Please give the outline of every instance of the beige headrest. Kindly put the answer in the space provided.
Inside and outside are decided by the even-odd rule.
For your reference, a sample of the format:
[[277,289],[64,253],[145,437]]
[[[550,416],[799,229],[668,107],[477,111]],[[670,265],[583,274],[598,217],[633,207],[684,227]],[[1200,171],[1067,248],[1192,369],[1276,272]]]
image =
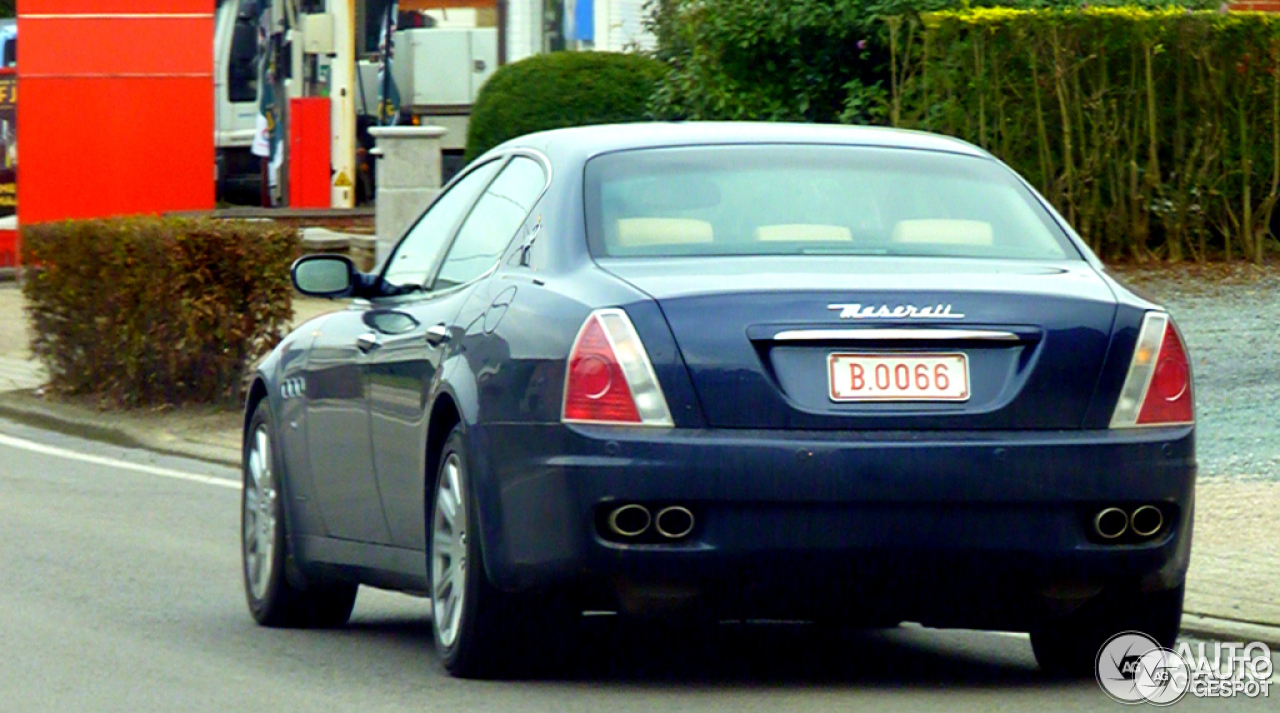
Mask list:
[[820,224],[778,224],[758,226],[756,230],[756,240],[763,242],[846,242],[852,240],[852,234],[847,227],[834,225]]
[[891,238],[893,242],[900,243],[952,245],[989,246],[993,244],[993,231],[990,223],[980,221],[944,219],[903,220],[895,225]]
[[706,243],[713,241],[713,227],[708,221],[682,218],[624,218],[617,221],[618,244],[623,247],[641,247],[645,246]]

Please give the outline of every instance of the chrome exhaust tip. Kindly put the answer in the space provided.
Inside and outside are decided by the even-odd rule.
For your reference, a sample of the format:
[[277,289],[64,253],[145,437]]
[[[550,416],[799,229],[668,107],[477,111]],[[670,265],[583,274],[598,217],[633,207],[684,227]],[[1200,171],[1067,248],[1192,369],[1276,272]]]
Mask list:
[[1135,509],[1129,519],[1131,528],[1136,535],[1146,537],[1156,534],[1163,527],[1163,515],[1159,508],[1151,505],[1145,505]]
[[1102,509],[1094,518],[1094,529],[1099,536],[1105,539],[1115,539],[1123,535],[1129,526],[1129,516],[1121,509],[1114,507]]
[[650,526],[652,519],[649,511],[646,507],[636,504],[628,504],[614,509],[607,518],[607,524],[610,531],[617,535],[624,537],[635,537],[644,533]]
[[694,527],[694,516],[690,510],[681,506],[669,506],[659,511],[655,519],[655,526],[659,534],[668,539],[677,539],[682,538],[690,534]]

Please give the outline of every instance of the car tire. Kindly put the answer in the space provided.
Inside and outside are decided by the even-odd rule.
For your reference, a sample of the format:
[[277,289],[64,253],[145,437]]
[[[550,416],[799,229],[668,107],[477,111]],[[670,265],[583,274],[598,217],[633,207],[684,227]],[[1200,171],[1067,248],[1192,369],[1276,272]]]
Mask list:
[[1099,650],[1112,636],[1125,631],[1138,631],[1155,639],[1161,647],[1172,649],[1175,645],[1181,619],[1185,585],[1172,589],[1153,592],[1126,590],[1105,591],[1073,613],[1047,621],[1031,632],[1031,642],[1036,659],[1042,670],[1052,675],[1070,677],[1089,677],[1095,675]]
[[242,462],[243,480],[241,504],[241,552],[245,592],[250,613],[259,625],[272,627],[327,628],[343,626],[349,619],[356,599],[358,584],[311,582],[305,589],[290,581],[287,570],[288,529],[283,504],[283,471],[276,451],[269,404],[264,400],[257,405],[245,433]]
[[433,633],[443,667],[454,677],[483,679],[515,677],[548,672],[565,663],[576,639],[581,611],[574,607],[572,599],[541,592],[515,593],[502,592],[491,584],[484,569],[475,486],[471,479],[461,426],[454,427],[442,449],[431,502],[428,569],[431,582]]

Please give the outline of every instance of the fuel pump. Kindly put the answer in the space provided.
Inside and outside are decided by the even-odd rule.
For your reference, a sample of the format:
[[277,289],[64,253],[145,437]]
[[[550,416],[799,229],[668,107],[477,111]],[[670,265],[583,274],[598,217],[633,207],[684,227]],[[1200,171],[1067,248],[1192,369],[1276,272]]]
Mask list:
[[260,115],[253,153],[268,159],[274,204],[286,204],[288,196],[288,150],[288,99],[307,97],[326,98],[329,104],[330,207],[350,208],[355,206],[355,138],[356,126],[354,92],[356,53],[353,26],[356,0],[260,0],[260,87]]

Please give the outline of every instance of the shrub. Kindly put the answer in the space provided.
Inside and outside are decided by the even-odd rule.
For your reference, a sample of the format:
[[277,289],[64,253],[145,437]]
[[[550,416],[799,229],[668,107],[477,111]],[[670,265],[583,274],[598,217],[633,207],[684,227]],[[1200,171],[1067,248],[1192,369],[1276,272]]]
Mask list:
[[[1021,7],[1054,7],[1089,5],[1088,0],[903,0],[651,0],[648,26],[658,40],[657,56],[674,70],[660,80],[652,109],[657,117],[672,119],[883,123],[890,68],[888,37],[883,17],[912,16],[920,12],[960,6],[1014,5]],[[1214,0],[1181,0],[1177,5],[1206,6]],[[1165,6],[1168,0],[1135,0],[1141,4]],[[1117,0],[1092,0],[1094,4],[1108,4]]]
[[1140,0],[1121,6],[1106,0],[977,0],[956,11],[954,0],[652,0],[650,25],[659,41],[657,56],[672,67],[655,90],[654,114],[661,118],[781,120],[886,124],[957,135],[986,148],[1024,174],[1071,220],[1094,249],[1107,257],[1183,259],[1243,255],[1260,262],[1280,215],[1275,215],[1280,185],[1280,14],[1199,11],[1216,0]]
[[640,121],[647,118],[647,106],[656,83],[665,70],[663,63],[642,55],[598,52],[558,52],[533,56],[500,68],[483,85],[472,109],[468,130],[466,156],[467,161],[508,140],[532,132],[572,126]]
[[127,406],[231,401],[238,398],[246,366],[273,346],[292,317],[289,267],[299,250],[295,230],[270,224],[179,219],[131,218],[23,226],[24,262],[37,266],[23,283],[32,330],[32,351],[48,366],[52,388],[60,393],[94,395],[109,404]]
[[[845,115],[848,95],[876,85],[870,38],[876,26],[873,4],[862,0],[660,0],[650,24],[659,40],[657,55],[673,69],[663,77],[654,95],[653,114],[665,119],[802,121],[835,122]],[[861,122],[875,119],[873,108],[854,117]]]
[[1211,252],[1261,261],[1280,189],[1280,16],[1263,13],[1222,13],[1174,9],[1092,8],[1053,11],[971,10],[924,15],[924,20],[891,19],[895,51],[890,116],[893,124],[961,136],[988,149],[1028,177],[1074,225],[1096,251],[1108,257],[1203,259]]

